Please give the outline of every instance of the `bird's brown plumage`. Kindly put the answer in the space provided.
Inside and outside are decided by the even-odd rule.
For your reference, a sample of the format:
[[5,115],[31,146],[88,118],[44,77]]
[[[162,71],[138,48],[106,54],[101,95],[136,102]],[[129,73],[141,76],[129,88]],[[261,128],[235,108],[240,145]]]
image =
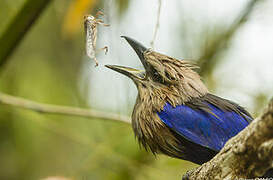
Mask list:
[[145,81],[135,80],[138,90],[138,94],[132,117],[132,123],[133,129],[138,140],[145,149],[149,149],[154,153],[162,153],[167,154],[170,156],[180,157],[184,154],[181,150],[181,142],[170,132],[171,130],[158,118],[157,112],[163,110],[163,106],[168,102],[173,106],[180,105],[185,103],[195,97],[201,97],[208,93],[207,89],[200,79],[200,77],[193,69],[198,67],[187,61],[180,60],[149,50],[144,53],[144,57],[147,63],[149,69],[146,73]]
[[[224,112],[234,112],[243,117],[247,116],[251,117],[243,108],[232,102],[210,94],[208,90],[201,80],[199,75],[193,70],[199,67],[185,60],[179,60],[146,48],[136,41],[128,37],[124,37],[136,52],[140,59],[146,71],[140,71],[135,69],[122,66],[111,65],[107,65],[107,67],[125,75],[131,78],[135,83],[138,90],[138,94],[132,115],[132,126],[135,134],[139,142],[146,150],[150,150],[153,154],[162,153],[174,157],[191,161],[196,163],[201,164],[211,159],[218,151],[212,148],[201,145],[190,140],[169,126],[160,119],[158,113],[162,112],[167,103],[174,107],[184,105],[194,110],[204,113],[209,116],[208,114],[215,115],[208,104],[216,107]],[[203,117],[205,122],[207,119]],[[201,127],[195,127],[198,129]]]

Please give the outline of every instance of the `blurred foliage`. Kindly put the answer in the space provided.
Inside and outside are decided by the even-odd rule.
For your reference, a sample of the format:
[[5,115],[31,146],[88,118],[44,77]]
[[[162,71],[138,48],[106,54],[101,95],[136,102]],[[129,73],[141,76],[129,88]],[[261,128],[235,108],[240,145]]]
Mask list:
[[204,76],[207,74],[211,74],[219,62],[219,61],[224,58],[217,58],[217,56],[225,50],[226,50],[229,44],[229,43],[233,36],[241,26],[245,23],[252,12],[253,9],[260,0],[251,0],[242,11],[238,18],[227,28],[226,29],[221,27],[213,29],[215,30],[210,33],[214,35],[207,36],[212,38],[207,38],[206,44],[203,49],[204,49],[204,51],[201,56],[197,63],[200,67],[200,72],[198,73],[202,76]]
[[[68,38],[74,35],[79,32],[82,26],[83,20],[82,20],[84,15],[86,14],[90,14],[95,15],[100,9],[103,13],[105,11],[104,8],[104,1],[102,0],[72,0],[69,5],[69,7],[66,13],[65,14],[65,18],[62,29],[63,29],[63,33],[66,38]],[[129,6],[129,0],[115,0],[116,5],[117,9],[117,12],[120,18],[124,13],[125,13]],[[106,4],[110,2],[106,1],[105,1]],[[107,17],[107,12],[106,15]]]
[[0,65],[4,64],[7,58],[13,50],[19,43],[20,41],[24,36],[24,35],[39,16],[40,14],[43,10],[50,2],[50,0],[38,0],[40,1],[32,0],[27,0],[29,1],[25,1],[20,9],[8,24],[3,33],[1,34],[0,39]]
[[[0,179],[19,179],[34,180],[52,176],[62,176],[74,179],[146,179],[180,179],[183,173],[197,165],[191,163],[162,156],[155,158],[151,153],[147,153],[138,146],[130,126],[122,123],[106,122],[73,117],[41,114],[35,112],[8,107],[0,104]],[[20,34],[25,38],[17,49],[12,53],[0,74],[0,91],[13,95],[18,96],[45,103],[86,107],[88,94],[79,90],[79,79],[82,74],[84,41],[83,36],[78,34],[82,29],[82,16],[86,13],[91,14],[102,8],[109,1],[95,0],[60,0],[52,2],[40,17],[36,16],[37,22],[27,29],[28,34]],[[0,40],[5,31],[16,18],[16,14],[24,9],[25,5],[34,0],[1,0],[0,15]],[[215,28],[207,38],[216,38],[208,41],[206,48],[216,51],[217,41],[222,38],[225,31],[220,26]],[[116,10],[120,16],[125,15],[131,1],[127,0],[114,0]],[[258,110],[265,101],[265,96],[261,94],[256,97]],[[216,52],[205,49],[199,51],[209,53],[203,59],[210,59]],[[215,61],[210,64],[211,71],[216,68]],[[217,85],[213,80],[211,72],[211,77],[209,81]],[[14,31],[13,38],[20,32]],[[30,18],[24,18],[20,21],[28,21]],[[34,1],[38,4],[43,1]],[[88,86],[86,83],[80,86]],[[5,37],[8,41],[10,37]]]
[[66,13],[64,22],[63,27],[63,32],[66,37],[69,37],[79,31],[82,26],[83,20],[82,20],[84,15],[87,14],[95,14],[95,12],[93,12],[93,10],[99,0],[75,0],[71,1],[68,9]]
[[[250,0],[241,11],[237,18],[233,22],[233,23],[227,26],[222,23],[215,24],[213,28],[209,24],[205,25],[208,27],[203,28],[203,31],[198,35],[202,36],[197,38],[197,43],[198,47],[196,48],[199,55],[199,59],[195,62],[200,68],[198,72],[207,84],[208,88],[212,90],[216,89],[217,85],[213,76],[214,71],[221,62],[223,58],[223,54],[227,52],[233,37],[240,28],[247,22],[249,17],[253,11],[254,7],[256,7],[258,3],[262,3],[262,0]],[[191,22],[182,18],[185,22],[181,23],[181,36],[182,40],[187,44],[184,47],[184,51],[190,50],[188,49],[194,47],[190,46],[191,40],[187,39],[187,36],[192,37],[192,26],[184,25]]]
[[254,109],[257,110],[253,113],[253,117],[257,117],[261,112],[261,108],[262,110],[264,106],[265,107],[269,100],[268,96],[267,94],[263,92],[260,92],[252,96],[254,101]]
[[116,2],[118,11],[117,11],[120,17],[121,16],[127,11],[127,10],[129,6],[130,1],[128,0],[115,0]]
[[6,0],[2,0],[1,2],[1,6],[6,8],[1,8],[0,19],[1,17],[0,26],[0,34],[2,34],[5,29],[5,27],[9,24],[11,20],[16,14],[25,1],[26,0],[16,0],[12,1]]

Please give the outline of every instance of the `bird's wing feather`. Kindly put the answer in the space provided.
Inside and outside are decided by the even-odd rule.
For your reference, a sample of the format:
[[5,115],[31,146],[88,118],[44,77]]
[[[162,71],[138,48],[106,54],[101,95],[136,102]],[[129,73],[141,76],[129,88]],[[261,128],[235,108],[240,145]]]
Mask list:
[[[194,108],[194,106],[185,104],[186,105],[179,105],[175,107],[172,106],[167,102],[162,112],[158,112],[160,119],[170,128],[180,135],[189,140],[200,145],[207,147],[214,150],[219,151],[223,147],[227,140],[234,136],[248,125],[252,118],[245,114],[244,110],[240,106],[236,106],[236,104],[228,104],[230,105],[234,105],[235,110],[229,109],[226,110],[218,107],[216,107],[214,103],[210,103],[205,100],[201,100],[204,105],[200,108]],[[217,100],[224,100],[224,103],[231,103],[231,102],[221,98]]]

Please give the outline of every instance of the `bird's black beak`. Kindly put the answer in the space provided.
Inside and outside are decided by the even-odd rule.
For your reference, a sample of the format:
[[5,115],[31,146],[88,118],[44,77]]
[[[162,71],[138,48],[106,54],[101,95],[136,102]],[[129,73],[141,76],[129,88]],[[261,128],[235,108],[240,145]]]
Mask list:
[[[115,71],[123,74],[129,77],[134,80],[135,79],[144,79],[145,77],[145,71],[143,70],[139,70],[132,68],[122,66],[114,65],[105,65],[106,67],[111,69]],[[142,45],[142,44],[131,38],[126,36],[120,36],[122,37],[126,39],[126,40],[134,50],[137,54],[143,65],[146,70],[148,66],[144,57],[144,54],[148,49]]]
[[135,40],[129,37],[125,36],[120,36],[122,37],[126,39],[126,40],[134,50],[137,54],[143,65],[146,70],[147,66],[147,63],[144,57],[145,50],[146,52],[148,49],[142,45],[142,44]]

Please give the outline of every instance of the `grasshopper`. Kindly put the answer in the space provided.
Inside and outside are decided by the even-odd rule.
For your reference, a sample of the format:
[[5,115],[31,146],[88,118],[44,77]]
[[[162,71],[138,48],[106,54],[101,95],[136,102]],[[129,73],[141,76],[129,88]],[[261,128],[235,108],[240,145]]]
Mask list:
[[96,64],[95,66],[98,66],[98,62],[96,58],[96,52],[99,50],[104,50],[105,52],[106,55],[108,51],[108,47],[106,46],[97,50],[96,48],[97,34],[97,29],[98,25],[109,26],[111,25],[107,24],[104,24],[103,20],[101,19],[97,19],[100,17],[98,16],[103,16],[103,12],[99,11],[98,11],[95,16],[89,15],[85,15],[84,18],[85,40],[86,38],[86,53],[88,57],[94,60]]

